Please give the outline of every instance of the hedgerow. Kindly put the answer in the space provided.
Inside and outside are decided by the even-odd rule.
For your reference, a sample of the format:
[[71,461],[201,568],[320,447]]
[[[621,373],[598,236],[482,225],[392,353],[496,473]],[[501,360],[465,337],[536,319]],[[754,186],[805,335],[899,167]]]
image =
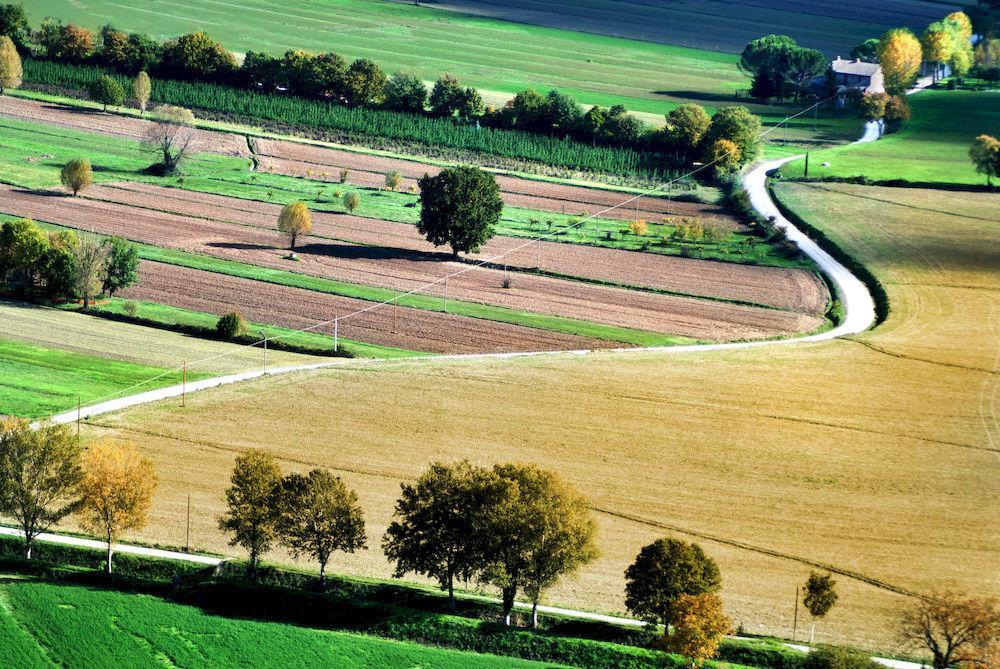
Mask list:
[[[348,107],[330,102],[289,96],[264,94],[233,87],[207,83],[154,79],[151,98],[153,102],[223,113],[242,119],[272,121],[295,126],[332,130],[342,134],[346,138],[379,138],[434,147],[445,147],[541,163],[582,171],[636,177],[662,176],[669,174],[663,154],[637,151],[633,149],[593,146],[571,140],[513,130],[490,128],[399,112],[358,107]],[[106,75],[116,79],[130,90],[129,78],[99,66],[77,65],[34,59],[24,59],[24,82],[74,90],[87,90],[93,81]]]

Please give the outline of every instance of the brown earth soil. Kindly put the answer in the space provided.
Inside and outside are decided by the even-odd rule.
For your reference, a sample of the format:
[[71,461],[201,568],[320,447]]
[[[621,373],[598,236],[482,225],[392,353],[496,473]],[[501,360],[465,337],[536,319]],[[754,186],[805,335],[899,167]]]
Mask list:
[[[583,284],[578,282],[522,274],[513,277],[513,286],[504,288],[504,271],[480,268],[468,272],[470,266],[441,259],[441,254],[419,253],[402,249],[367,247],[310,237],[300,240],[300,263],[285,261],[284,238],[276,232],[87,199],[36,193],[4,186],[0,190],[0,207],[8,213],[161,246],[344,281],[403,291],[417,290],[454,299],[708,340],[730,340],[780,336],[816,329],[823,321],[819,317],[793,312]],[[435,281],[441,282],[429,289],[424,286]],[[443,278],[453,274],[445,285]]]
[[[339,315],[358,311],[373,304],[365,301],[154,262],[141,261],[138,285],[121,292],[122,297],[149,301],[219,315],[236,309],[251,321],[296,329],[309,328]],[[340,337],[381,345],[446,354],[585,349],[621,347],[619,343],[552,332],[491,321],[407,308],[384,307],[339,322],[338,333]],[[331,336],[331,348],[333,328],[331,323],[313,331]]]
[[[824,314],[828,297],[826,286],[813,274],[804,270],[766,267],[667,256],[579,245],[540,241],[524,247],[527,240],[507,237],[494,237],[473,260],[485,260],[505,256],[497,261],[519,268],[538,268],[549,272],[653,289],[760,304],[817,315]],[[185,215],[272,229],[281,209],[278,205],[137,183],[122,183],[93,187],[86,192],[87,197]],[[342,214],[313,212],[313,233],[318,236],[362,244],[428,252],[436,251],[411,225]]]
[[[95,110],[2,96],[0,100],[0,114],[26,121],[48,124],[75,130],[111,135],[136,140],[144,140],[152,122],[144,119],[105,113]],[[208,152],[250,158],[250,153],[246,138],[242,135],[196,129],[191,148],[192,152]]]

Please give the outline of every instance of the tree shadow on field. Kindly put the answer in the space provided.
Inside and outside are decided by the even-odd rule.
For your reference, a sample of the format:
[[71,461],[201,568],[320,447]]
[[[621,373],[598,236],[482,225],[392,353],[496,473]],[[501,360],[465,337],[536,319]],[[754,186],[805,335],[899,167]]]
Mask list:
[[659,90],[650,92],[655,95],[683,99],[698,100],[704,102],[726,102],[737,103],[741,101],[732,93],[710,93],[703,91],[681,90]]
[[235,250],[279,250],[278,248],[270,245],[238,242],[209,242],[204,245],[213,248],[221,248]]
[[454,256],[446,253],[429,251],[425,252],[389,247],[314,243],[310,243],[296,247],[296,252],[306,254],[350,260],[356,259],[379,260],[406,260],[428,262],[452,260]]

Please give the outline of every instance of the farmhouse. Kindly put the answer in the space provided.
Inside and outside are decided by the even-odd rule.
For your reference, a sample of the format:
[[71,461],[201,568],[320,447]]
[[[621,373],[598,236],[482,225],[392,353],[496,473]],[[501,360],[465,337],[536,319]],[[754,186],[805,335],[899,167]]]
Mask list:
[[846,60],[838,56],[835,60],[831,61],[829,68],[833,73],[838,84],[849,88],[858,88],[865,92],[876,93],[884,92],[883,77],[881,66],[877,63],[866,62],[859,59],[853,60]]

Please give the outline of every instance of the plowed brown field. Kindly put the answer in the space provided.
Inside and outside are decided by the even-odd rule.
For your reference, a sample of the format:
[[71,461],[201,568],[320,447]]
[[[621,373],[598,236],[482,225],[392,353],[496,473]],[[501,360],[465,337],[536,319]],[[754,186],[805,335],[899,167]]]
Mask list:
[[[220,315],[236,309],[252,321],[297,329],[311,327],[337,316],[358,311],[372,303],[360,300],[159,263],[144,261],[140,265],[140,279],[137,285],[122,292],[122,296]],[[341,322],[337,331],[341,337],[376,344],[444,354],[584,349],[622,347],[617,343],[478,319],[401,307],[387,307],[370,311]],[[315,332],[332,334],[333,326],[325,326]]]
[[[104,113],[95,110],[65,106],[4,96],[0,98],[0,114],[30,122],[43,123],[88,132],[105,134],[137,140],[143,140],[152,122],[148,120]],[[249,158],[250,153],[245,136],[204,130],[196,130],[191,150],[195,152],[208,152]]]
[[[284,260],[284,239],[276,232],[99,201],[35,193],[5,186],[0,189],[0,208],[9,213],[165,247],[185,250],[267,267],[293,270],[305,274],[402,291],[417,290],[426,284],[465,269],[469,266],[441,259],[440,255],[388,248],[362,246],[311,237],[301,239],[299,264]],[[816,329],[823,319],[807,314],[599,286],[539,276],[517,275],[508,289],[503,287],[505,272],[481,268],[452,277],[447,284],[449,298],[644,330],[716,341],[780,336]],[[441,294],[446,287],[441,283],[429,292]]]
[[[513,267],[534,268],[565,275],[681,293],[761,304],[816,315],[824,314],[828,297],[826,286],[813,274],[803,270],[743,265],[552,242],[537,242],[522,250],[510,251],[524,245],[526,240],[496,236],[472,259],[483,260],[506,254],[502,261]],[[184,215],[271,229],[281,209],[278,205],[136,183],[122,183],[108,186],[96,186],[86,191],[87,197]],[[433,253],[434,248],[410,225],[343,214],[315,212],[313,216],[313,233],[318,236],[362,244]]]

